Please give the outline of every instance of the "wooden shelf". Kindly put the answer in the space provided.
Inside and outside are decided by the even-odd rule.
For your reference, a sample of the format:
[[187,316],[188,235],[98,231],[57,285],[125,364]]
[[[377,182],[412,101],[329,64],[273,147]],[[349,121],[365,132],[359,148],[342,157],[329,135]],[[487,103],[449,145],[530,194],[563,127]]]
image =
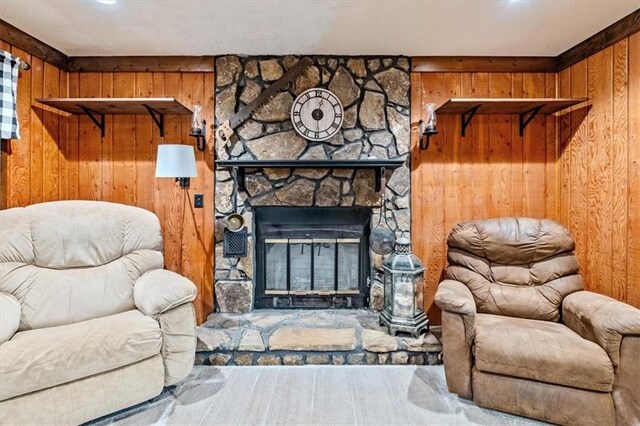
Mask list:
[[452,98],[436,109],[436,113],[443,114],[461,114],[466,113],[473,108],[478,107],[476,114],[520,114],[527,113],[535,108],[542,107],[537,113],[544,114],[551,114],[586,101],[586,98],[578,98],[574,99],[562,98]]
[[36,101],[72,114],[85,114],[83,107],[100,114],[111,115],[135,115],[148,114],[147,106],[162,114],[187,115],[192,114],[191,110],[173,98],[38,98]]
[[520,136],[523,136],[524,129],[537,114],[552,114],[570,107],[584,102],[588,100],[587,98],[451,98],[435,110],[437,114],[460,114],[462,121],[462,136],[465,136],[465,131],[474,115],[479,114],[516,114],[520,116]]
[[382,177],[386,169],[396,169],[402,166],[405,162],[407,158],[402,157],[394,159],[371,159],[349,160],[216,160],[215,164],[220,167],[226,167],[233,168],[237,175],[238,186],[239,190],[244,190],[244,173],[246,168],[283,168],[290,169],[294,168],[315,169],[365,169],[374,170],[375,174],[375,188],[376,192],[380,192],[382,185]]
[[77,115],[86,114],[96,125],[101,130],[101,134],[104,138],[104,115],[143,115],[150,114],[160,131],[160,135],[163,136],[164,115],[191,115],[192,111],[174,98],[37,98],[37,102],[53,107],[68,113]]

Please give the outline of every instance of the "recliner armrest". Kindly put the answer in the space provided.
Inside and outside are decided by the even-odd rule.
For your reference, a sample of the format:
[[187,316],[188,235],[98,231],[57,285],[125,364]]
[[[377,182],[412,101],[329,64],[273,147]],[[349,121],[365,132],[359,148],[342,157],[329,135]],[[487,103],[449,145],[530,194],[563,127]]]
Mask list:
[[13,295],[4,292],[0,292],[0,344],[10,340],[18,329],[20,324],[21,314],[21,306],[18,300]]
[[183,304],[192,302],[195,299],[197,291],[195,285],[188,279],[180,275],[170,271],[162,269],[157,269],[148,272],[141,276],[136,282],[134,286],[134,301],[137,308],[145,314],[154,318],[167,311]]
[[469,345],[473,341],[474,329],[475,325],[476,307],[475,301],[471,292],[464,284],[458,281],[448,279],[441,282],[439,285],[435,295],[435,302],[438,307],[447,312],[460,314],[463,318],[465,326],[465,340]]
[[587,291],[580,291],[571,294],[564,298],[562,305],[562,319],[564,324],[584,338],[600,345],[608,354],[615,368],[619,365],[621,341],[625,335],[635,335],[640,336],[640,310],[632,306],[603,295]]

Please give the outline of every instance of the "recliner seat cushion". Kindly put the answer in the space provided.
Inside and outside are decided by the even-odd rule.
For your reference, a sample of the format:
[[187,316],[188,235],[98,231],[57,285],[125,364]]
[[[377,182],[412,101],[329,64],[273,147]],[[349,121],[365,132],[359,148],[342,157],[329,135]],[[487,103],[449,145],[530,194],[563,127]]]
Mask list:
[[137,310],[131,311],[68,325],[32,330],[16,333],[11,340],[0,346],[0,375],[2,382],[0,389],[0,401],[16,396],[65,383],[111,370],[149,358],[159,353],[162,342],[162,334],[158,323]]
[[612,390],[614,376],[612,363],[603,349],[595,343],[584,339],[564,325],[558,323],[509,317],[487,314],[477,314],[476,321],[474,351],[476,368],[482,371],[595,391],[608,392]]

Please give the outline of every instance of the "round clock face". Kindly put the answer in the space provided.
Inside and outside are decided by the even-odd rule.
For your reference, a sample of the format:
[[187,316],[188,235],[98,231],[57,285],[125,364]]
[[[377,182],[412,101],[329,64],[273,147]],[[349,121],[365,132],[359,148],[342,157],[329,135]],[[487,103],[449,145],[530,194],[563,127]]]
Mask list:
[[302,92],[294,101],[291,111],[291,120],[296,131],[304,138],[313,141],[323,141],[329,139],[340,130],[343,120],[343,108],[339,99],[331,92],[325,89],[315,88]]

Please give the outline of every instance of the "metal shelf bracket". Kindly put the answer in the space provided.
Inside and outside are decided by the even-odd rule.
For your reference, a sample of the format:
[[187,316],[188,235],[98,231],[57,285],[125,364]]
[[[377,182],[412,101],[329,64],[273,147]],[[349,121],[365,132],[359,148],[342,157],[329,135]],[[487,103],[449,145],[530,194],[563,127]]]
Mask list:
[[470,109],[466,112],[461,114],[461,136],[464,137],[466,136],[466,129],[469,125],[470,124],[472,119],[476,113],[479,108],[482,104],[478,104]]
[[386,169],[385,167],[379,167],[374,169],[375,175],[375,192],[379,192],[384,189],[382,184],[385,175]]
[[105,114],[94,111],[82,105],[78,105],[84,112],[100,130],[101,134],[101,138],[105,136]]
[[527,111],[519,114],[519,136],[523,138],[524,130],[527,126],[535,117],[546,104],[542,104]]
[[147,110],[149,114],[152,118],[159,130],[160,136],[164,138],[164,115],[158,111],[146,104],[142,104]]
[[235,176],[235,178],[238,190],[244,192],[245,190],[245,169],[242,167],[233,167],[233,173]]

